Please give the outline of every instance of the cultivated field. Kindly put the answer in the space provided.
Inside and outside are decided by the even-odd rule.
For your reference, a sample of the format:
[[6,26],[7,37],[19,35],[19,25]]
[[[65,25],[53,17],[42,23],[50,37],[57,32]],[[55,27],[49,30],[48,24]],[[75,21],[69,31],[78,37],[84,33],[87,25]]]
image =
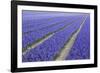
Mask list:
[[85,13],[66,12],[59,12],[41,11],[31,11],[23,10],[22,15],[22,61],[25,62],[29,62],[46,61],[64,60],[70,60],[85,59],[89,59],[90,57],[90,15]]

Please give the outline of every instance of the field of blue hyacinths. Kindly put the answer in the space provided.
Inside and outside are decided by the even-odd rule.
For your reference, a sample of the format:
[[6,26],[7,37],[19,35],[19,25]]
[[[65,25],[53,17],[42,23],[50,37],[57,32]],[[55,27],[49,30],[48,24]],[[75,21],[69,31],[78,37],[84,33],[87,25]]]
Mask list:
[[89,13],[85,13],[67,12],[63,12],[45,11],[41,11],[27,10],[23,10],[22,13],[22,62],[32,62],[47,61],[51,61],[68,60],[77,60],[90,59],[90,15]]

